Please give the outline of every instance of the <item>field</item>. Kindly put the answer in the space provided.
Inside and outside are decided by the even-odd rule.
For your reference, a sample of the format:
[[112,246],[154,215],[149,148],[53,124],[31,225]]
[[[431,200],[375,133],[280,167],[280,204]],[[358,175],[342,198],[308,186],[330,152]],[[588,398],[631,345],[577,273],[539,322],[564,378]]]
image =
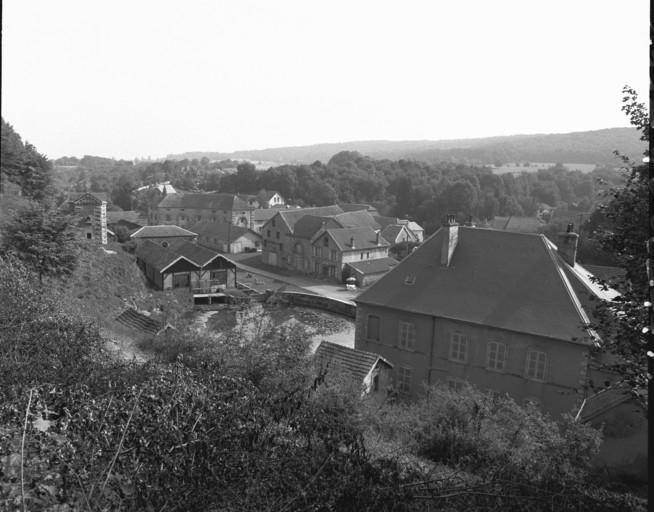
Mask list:
[[[512,173],[531,172],[535,172],[541,169],[546,169],[557,164],[554,163],[531,163],[530,166],[526,166],[516,163],[512,163],[510,164],[506,164],[500,167],[493,167],[492,171],[496,174]],[[571,170],[578,170],[584,173],[591,173],[596,168],[596,164],[587,164],[563,163],[564,166]]]

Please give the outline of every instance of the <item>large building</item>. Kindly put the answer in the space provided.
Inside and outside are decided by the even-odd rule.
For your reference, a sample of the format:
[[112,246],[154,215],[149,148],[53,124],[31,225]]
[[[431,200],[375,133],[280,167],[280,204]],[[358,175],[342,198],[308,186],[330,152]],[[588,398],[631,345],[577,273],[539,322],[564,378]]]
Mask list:
[[253,216],[253,211],[258,208],[258,203],[245,201],[235,194],[217,194],[207,193],[201,194],[189,193],[187,194],[173,194],[165,196],[156,207],[151,210],[149,220],[151,225],[171,224],[188,229],[201,221],[223,222],[244,227],[253,227],[254,223]]
[[580,407],[586,391],[590,352],[597,342],[597,335],[589,328],[590,294],[602,294],[576,262],[577,234],[570,232],[561,234],[558,248],[542,235],[507,232],[458,226],[450,216],[444,226],[385,276],[356,298],[357,308],[355,348],[381,355],[394,365],[394,385],[400,399],[412,400],[421,394],[423,384],[447,383],[455,390],[467,382],[493,394],[510,396],[520,403],[533,402],[555,416]]
[[341,281],[343,269],[350,262],[387,257],[390,244],[380,236],[380,226],[368,210],[359,210],[344,212],[337,206],[280,211],[263,226],[261,233],[263,239],[262,262],[279,267],[331,278]]

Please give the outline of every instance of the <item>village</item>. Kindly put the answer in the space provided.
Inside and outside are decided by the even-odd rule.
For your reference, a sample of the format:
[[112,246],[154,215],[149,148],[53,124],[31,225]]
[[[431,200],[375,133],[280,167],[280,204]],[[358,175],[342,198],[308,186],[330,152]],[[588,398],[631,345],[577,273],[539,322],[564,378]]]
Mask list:
[[[350,204],[303,208],[290,207],[277,191],[254,195],[179,193],[172,190],[148,213],[147,225],[139,226],[137,212],[106,212],[106,199],[100,193],[71,194],[61,207],[76,212],[85,239],[104,243],[120,229],[127,230],[138,268],[156,290],[188,289],[196,305],[224,304],[234,300],[234,293],[264,300],[274,282],[294,287],[284,294],[289,304],[325,310],[351,319],[355,324],[347,337],[315,344],[316,356],[340,366],[380,403],[390,398],[408,403],[420,397],[423,385],[445,383],[455,391],[469,384],[496,397],[509,396],[518,403],[533,405],[555,418],[568,413],[581,422],[604,427],[607,435],[598,459],[602,465],[646,474],[647,413],[626,387],[615,385],[622,377],[608,369],[611,355],[600,352],[602,339],[591,327],[594,299],[614,299],[617,292],[597,284],[596,275],[608,280],[619,275],[619,269],[578,264],[576,255],[578,238],[573,216],[555,244],[539,232],[543,213],[557,214],[544,204],[535,217],[500,219],[478,224],[471,218],[460,225],[452,215],[443,220],[441,229],[425,240],[423,229],[411,220],[382,216],[374,205]],[[131,311],[123,319],[135,326],[138,313]]]

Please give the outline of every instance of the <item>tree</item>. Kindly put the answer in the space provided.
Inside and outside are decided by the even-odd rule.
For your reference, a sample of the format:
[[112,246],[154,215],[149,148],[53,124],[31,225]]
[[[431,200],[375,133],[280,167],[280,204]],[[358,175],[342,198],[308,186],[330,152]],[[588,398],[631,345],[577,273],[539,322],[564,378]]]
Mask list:
[[77,264],[77,256],[75,243],[76,235],[73,224],[73,217],[66,213],[54,207],[35,202],[29,202],[24,206],[12,212],[9,218],[2,227],[2,237],[0,243],[0,256],[15,257],[23,261],[37,273],[41,283],[44,275],[63,275],[70,274]]
[[[626,274],[626,278],[616,286],[621,295],[612,302],[600,302],[595,313],[599,320],[599,328],[607,351],[622,356],[616,367],[636,390],[652,379],[652,345],[647,348],[649,331],[652,321],[642,303],[653,300],[648,293],[648,280],[653,280],[651,260],[646,263],[647,254],[643,246],[647,239],[650,257],[654,256],[651,239],[651,228],[643,220],[649,217],[649,203],[652,199],[652,192],[648,187],[648,166],[631,160],[616,151],[616,155],[622,160],[626,181],[625,187],[612,190],[608,195],[610,202],[600,207],[609,222],[609,227],[598,228],[598,241],[603,251],[613,254]],[[641,141],[649,141],[649,118],[645,105],[639,102],[636,91],[625,85],[622,110],[630,117],[630,122],[641,134]],[[649,149],[643,155],[649,158]],[[653,311],[649,305],[649,315]]]

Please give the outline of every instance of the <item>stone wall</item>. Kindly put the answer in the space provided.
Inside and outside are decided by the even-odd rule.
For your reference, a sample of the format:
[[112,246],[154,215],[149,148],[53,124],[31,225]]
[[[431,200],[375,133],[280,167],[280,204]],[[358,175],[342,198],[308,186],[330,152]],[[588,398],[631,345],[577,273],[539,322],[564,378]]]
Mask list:
[[[356,318],[356,305],[350,302],[340,300],[317,295],[294,292],[278,292],[282,297],[292,305],[316,308],[328,311],[352,318]],[[269,297],[273,295],[273,291],[267,291],[266,295]]]

